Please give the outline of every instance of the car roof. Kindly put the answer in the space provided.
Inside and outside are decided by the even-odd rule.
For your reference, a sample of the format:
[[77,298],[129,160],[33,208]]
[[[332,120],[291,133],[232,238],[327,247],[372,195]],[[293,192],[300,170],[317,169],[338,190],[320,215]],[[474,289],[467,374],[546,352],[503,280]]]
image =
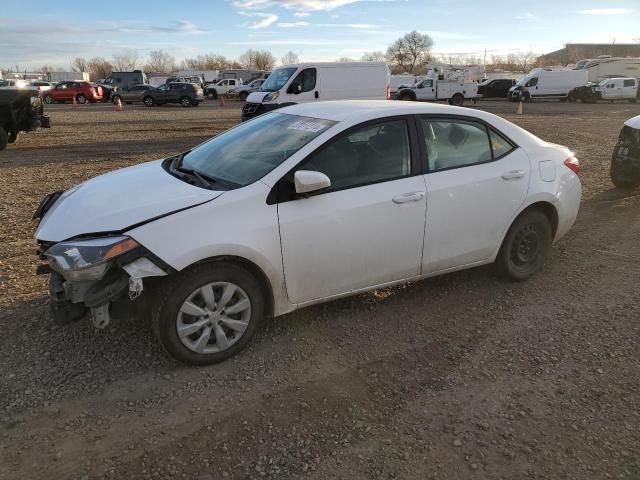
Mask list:
[[283,113],[355,124],[386,117],[405,115],[440,115],[469,117],[481,120],[494,127],[519,145],[542,145],[546,143],[525,130],[498,116],[478,109],[459,107],[436,103],[395,101],[387,100],[340,100],[334,101],[313,102],[293,105],[277,110]]

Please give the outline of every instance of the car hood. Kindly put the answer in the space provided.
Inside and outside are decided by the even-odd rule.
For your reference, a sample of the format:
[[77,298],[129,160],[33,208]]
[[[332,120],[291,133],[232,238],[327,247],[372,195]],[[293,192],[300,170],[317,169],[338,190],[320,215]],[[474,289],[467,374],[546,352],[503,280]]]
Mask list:
[[253,92],[247,97],[246,102],[249,103],[262,103],[263,99],[272,92],[262,92],[256,91],[258,92]]
[[49,210],[42,219],[35,233],[36,240],[56,242],[82,235],[111,232],[124,231],[135,225],[213,200],[223,193],[196,187],[174,177],[164,170],[161,160],[117,170],[94,178],[63,193]]

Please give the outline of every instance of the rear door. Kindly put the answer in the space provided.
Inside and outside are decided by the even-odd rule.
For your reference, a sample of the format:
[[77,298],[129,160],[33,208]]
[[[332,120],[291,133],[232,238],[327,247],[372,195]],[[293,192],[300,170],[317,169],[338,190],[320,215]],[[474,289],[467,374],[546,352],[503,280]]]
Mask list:
[[623,82],[622,94],[622,98],[629,99],[633,99],[636,97],[637,89],[636,85],[638,80],[632,79],[624,79]]
[[527,197],[530,173],[530,163],[526,153],[497,132],[474,119],[445,117],[425,117],[420,120],[428,171],[424,176],[427,189],[427,214],[423,260],[423,273],[433,273],[486,261],[497,251],[507,228]]

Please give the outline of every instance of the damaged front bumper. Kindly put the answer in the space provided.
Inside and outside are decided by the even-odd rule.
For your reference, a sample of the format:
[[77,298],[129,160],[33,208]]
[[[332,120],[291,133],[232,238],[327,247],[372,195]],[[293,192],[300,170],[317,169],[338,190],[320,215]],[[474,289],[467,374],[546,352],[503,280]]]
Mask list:
[[[50,307],[54,323],[61,325],[72,323],[84,319],[89,313],[95,328],[102,329],[108,326],[112,317],[116,318],[129,315],[137,310],[134,300],[141,296],[146,287],[154,284],[154,279],[148,277],[164,277],[173,270],[141,246],[111,261],[104,276],[96,280],[79,280],[68,275],[44,255],[43,249],[49,250],[52,245],[40,244],[40,257],[49,260],[49,264],[37,268],[40,274],[49,273]],[[147,303],[140,300],[137,304]]]

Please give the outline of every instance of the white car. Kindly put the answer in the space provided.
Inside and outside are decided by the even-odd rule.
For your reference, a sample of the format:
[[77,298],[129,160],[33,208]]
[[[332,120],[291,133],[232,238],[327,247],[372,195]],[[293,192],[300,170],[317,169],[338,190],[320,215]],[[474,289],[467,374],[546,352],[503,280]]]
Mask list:
[[74,321],[90,313],[96,327],[106,327],[111,317],[139,303],[151,313],[161,342],[173,357],[190,364],[209,364],[225,359],[245,347],[264,318],[282,315],[298,308],[381,287],[495,262],[500,272],[516,281],[525,280],[540,270],[553,242],[566,234],[576,219],[581,197],[578,161],[567,148],[547,143],[504,119],[485,112],[442,105],[380,101],[335,101],[289,106],[246,122],[178,156],[114,171],[44,198],[34,217],[41,220],[35,234],[44,263],[39,270],[43,273],[51,268],[50,289],[53,316],[61,321]]

